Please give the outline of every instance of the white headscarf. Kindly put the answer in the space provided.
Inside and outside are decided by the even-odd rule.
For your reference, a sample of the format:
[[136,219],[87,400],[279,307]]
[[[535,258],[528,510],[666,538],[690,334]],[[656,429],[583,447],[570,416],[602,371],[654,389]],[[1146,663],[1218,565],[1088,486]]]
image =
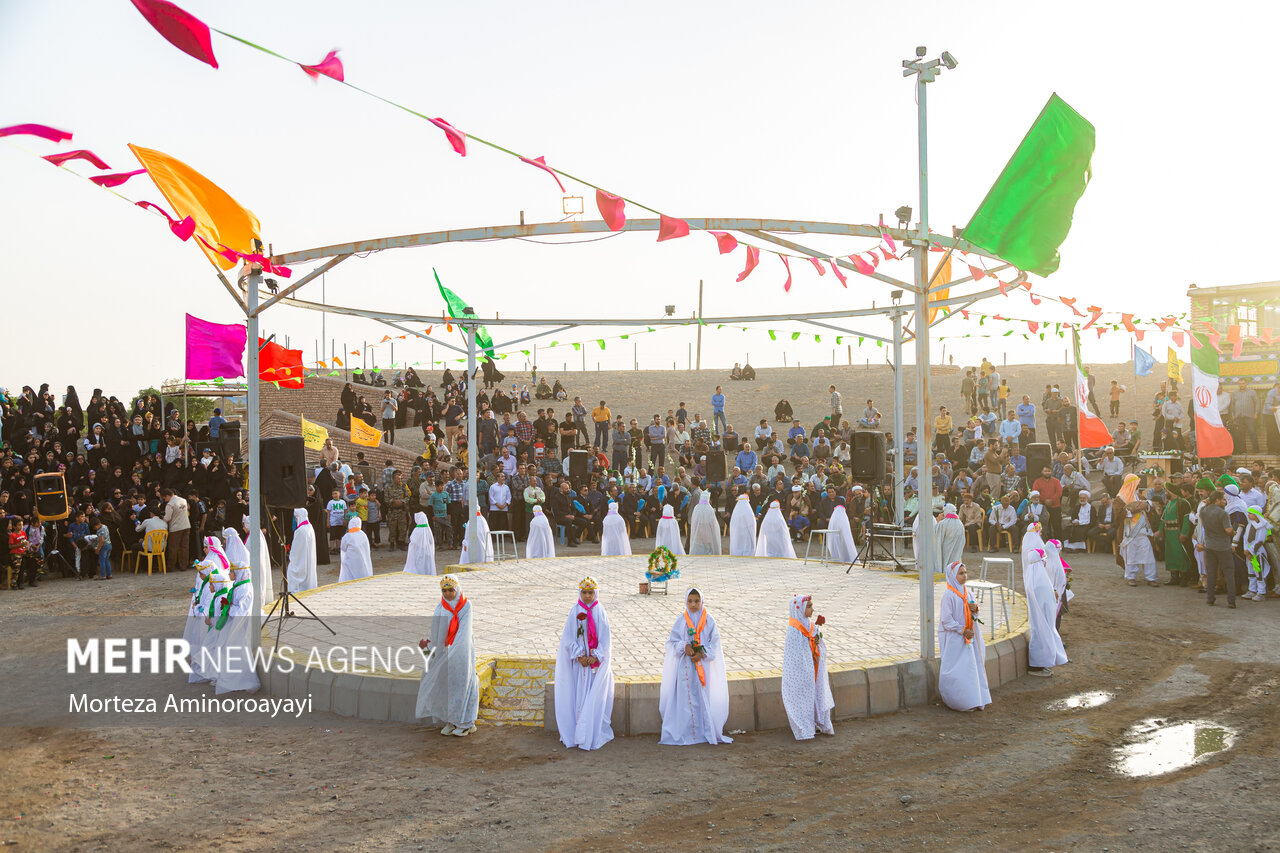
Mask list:
[[[723,734],[729,711],[727,680],[720,639],[716,622],[708,610],[699,639],[707,654],[702,663],[705,686],[700,682],[695,665],[684,653],[685,645],[691,641],[689,621],[696,627],[706,607],[706,600],[698,588],[692,587],[686,591],[683,610],[677,618],[667,639],[659,707],[662,722],[661,745],[690,745],[694,743],[729,743],[731,739]],[[694,592],[700,595],[700,609],[696,612],[687,611],[688,595]],[[698,691],[697,697],[690,695],[690,691]]]
[[459,564],[483,563],[494,561],[490,534],[490,530],[487,521],[478,509],[473,520],[476,525],[478,542],[480,549],[480,554],[473,556],[470,552],[470,532],[465,527],[463,541]]
[[272,572],[272,564],[264,528],[258,528],[257,539],[259,549],[262,581],[261,586],[261,605],[264,610],[270,608],[275,600]]
[[1028,664],[1033,667],[1050,667],[1068,662],[1062,643],[1055,626],[1057,607],[1053,592],[1053,587],[1046,565],[1046,551],[1037,523],[1030,524],[1024,534],[1022,549],[1022,570],[1024,590],[1027,600],[1030,631],[1028,643]]
[[818,729],[828,734],[833,733],[830,717],[834,704],[826,664],[826,645],[824,640],[818,640],[819,659],[815,663],[809,638],[791,623],[794,619],[816,636],[820,630],[804,613],[811,596],[797,594],[792,597],[789,607],[789,618],[785,637],[781,688],[783,703],[794,737],[798,740],[812,739]]
[[403,571],[414,574],[432,576],[436,574],[435,556],[436,544],[426,514],[422,511],[415,513],[414,520],[415,526],[410,535],[407,550],[405,563]]
[[777,557],[795,559],[795,554],[786,522],[781,513],[779,502],[775,500],[770,503],[768,511],[761,523],[756,545],[755,557]]
[[1224,492],[1226,496],[1225,510],[1229,516],[1234,513],[1247,513],[1249,507],[1240,496],[1240,491],[1239,487],[1233,484],[1229,484],[1224,487]]
[[618,513],[618,503],[610,501],[608,505],[608,511],[602,523],[601,542],[601,556],[630,556],[632,552],[625,521]]
[[250,567],[250,555],[245,545],[240,539],[236,531],[229,527],[222,530],[222,534],[225,542],[224,553],[232,565],[246,568]]
[[851,563],[857,559],[857,549],[852,533],[846,507],[842,503],[836,505],[832,512],[828,525],[829,532],[826,536],[827,548],[831,559],[836,562]]
[[658,523],[655,538],[655,547],[666,547],[675,555],[679,556],[685,554],[681,540],[678,522],[675,518],[673,508],[669,505],[664,505],[662,516]]
[[[416,706],[416,716],[436,725],[445,723],[468,727],[475,723],[479,707],[479,682],[476,666],[471,602],[467,601],[457,612],[458,625],[453,644],[447,642],[448,628],[454,615],[444,606],[443,594],[435,607],[431,622],[426,668],[420,682]],[[458,588],[458,594],[450,606],[455,606],[464,598],[455,576],[447,576]]]
[[714,510],[710,503],[710,496],[707,491],[703,491],[697,504],[690,513],[689,524],[689,554],[694,555],[720,555],[722,551],[722,539],[719,523]]
[[354,515],[348,522],[348,531],[340,541],[340,567],[339,582],[362,579],[373,575],[368,538],[362,529],[361,519]]
[[730,520],[730,556],[754,556],[756,548],[756,523],[754,513],[751,507],[748,496],[744,493],[737,496]]
[[[554,682],[556,722],[561,742],[567,747],[576,747],[586,750],[598,749],[613,738],[611,721],[614,693],[614,679],[611,667],[611,638],[608,617],[597,591],[597,597],[590,609],[579,598],[571,608],[566,619],[558,650]],[[597,645],[593,650],[588,647],[590,635],[587,620],[579,619],[579,614],[588,614],[594,627]],[[600,662],[595,668],[583,667],[576,658],[589,654]]]
[[[238,572],[233,563],[227,577],[231,579],[229,583],[216,586],[227,591],[220,601],[212,602],[206,614],[214,619],[214,624],[207,627],[204,639],[205,654],[201,658],[210,664],[201,671],[205,677],[216,682],[215,695],[236,691],[257,692],[260,684],[250,652],[253,629],[251,618],[255,601],[252,583],[246,562]],[[211,555],[223,553],[215,538],[209,537],[207,542]],[[228,542],[240,543],[233,530]]]
[[287,575],[289,592],[295,593],[315,588],[318,584],[316,569],[316,535],[307,518],[307,511],[303,508],[294,509],[294,517],[297,524],[290,548]]
[[555,557],[555,543],[554,536],[549,523],[540,505],[535,505],[533,509],[533,517],[529,524],[526,546],[526,559],[550,558]]
[[[968,591],[958,583],[957,570],[963,565],[960,561],[951,561],[945,570],[948,589],[943,593],[939,607],[938,636],[940,649],[939,694],[947,706],[956,710],[965,711],[990,704],[991,700],[985,669],[985,651],[980,624],[974,623],[972,641],[965,642],[963,632],[966,622],[965,611],[969,605]],[[952,588],[961,594],[956,595]]]

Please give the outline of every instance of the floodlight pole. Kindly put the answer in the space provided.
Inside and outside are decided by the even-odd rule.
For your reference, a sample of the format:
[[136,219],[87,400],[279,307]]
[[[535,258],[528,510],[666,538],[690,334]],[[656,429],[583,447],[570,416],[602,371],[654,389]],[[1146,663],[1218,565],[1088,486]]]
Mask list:
[[896,306],[893,314],[894,332],[893,338],[894,380],[894,432],[896,444],[894,455],[894,485],[893,489],[894,503],[894,524],[900,528],[904,520],[904,448],[905,444],[904,423],[904,396],[902,358],[902,319],[904,310]]
[[[476,378],[477,361],[476,344],[477,327],[478,321],[470,315],[464,325],[467,333],[467,377],[468,413],[467,422],[468,478],[468,504],[466,508],[466,538],[470,559],[474,562],[479,561],[479,556],[483,554],[483,547],[479,544],[478,525],[474,523],[478,507],[478,490],[477,485],[478,451],[477,441],[478,425]],[[469,308],[463,311],[473,315]]]
[[265,568],[261,564],[261,549],[258,545],[261,507],[260,480],[260,439],[259,358],[259,318],[257,313],[258,295],[262,277],[261,270],[251,264],[247,295],[247,386],[249,522],[248,527],[249,541],[250,573],[254,605],[251,609],[250,660],[256,661],[261,639],[263,598],[262,571],[271,571],[269,563]]

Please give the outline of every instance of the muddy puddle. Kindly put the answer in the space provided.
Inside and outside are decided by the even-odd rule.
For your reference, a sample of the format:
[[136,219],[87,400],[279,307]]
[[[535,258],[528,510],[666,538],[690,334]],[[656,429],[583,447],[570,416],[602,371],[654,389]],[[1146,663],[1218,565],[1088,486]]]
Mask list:
[[1114,749],[1111,765],[1113,770],[1121,775],[1138,778],[1162,775],[1194,765],[1233,746],[1237,733],[1229,727],[1209,721],[1199,720],[1174,722],[1161,719],[1148,719],[1137,724],[1126,731],[1125,742]]
[[1114,698],[1114,693],[1106,691],[1089,691],[1076,694],[1050,703],[1045,707],[1049,710],[1056,711],[1075,710],[1095,708],[1107,703]]

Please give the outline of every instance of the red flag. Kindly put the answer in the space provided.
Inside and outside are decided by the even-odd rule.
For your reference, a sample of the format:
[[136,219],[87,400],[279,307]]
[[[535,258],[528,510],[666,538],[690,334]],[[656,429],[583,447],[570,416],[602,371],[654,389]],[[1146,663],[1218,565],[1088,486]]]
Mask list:
[[969,264],[967,265],[971,276],[974,281],[978,281],[984,278],[986,274],[985,270],[984,270],[979,267]]
[[752,246],[747,246],[747,257],[745,269],[738,275],[736,282],[743,282],[759,264],[759,248]]
[[1173,340],[1176,346],[1180,348],[1184,342],[1184,332],[1175,330],[1172,334]]
[[521,156],[521,161],[545,171],[552,176],[557,183],[562,193],[565,192],[565,188],[558,174],[550,167],[546,164],[544,155],[534,158],[528,158]]
[[331,51],[318,63],[314,65],[299,64],[301,69],[314,80],[318,80],[319,75],[323,75],[340,82],[344,81],[344,67],[342,61],[337,56],[337,49]]
[[1036,333],[1039,329],[1039,323],[1035,321],[1027,321],[1028,328],[1032,334]]
[[873,267],[858,255],[853,255],[849,258],[859,273],[865,275],[871,275],[874,271],[874,267]]
[[132,171],[94,176],[89,177],[90,181],[102,187],[115,187],[124,183],[135,176],[146,173],[146,168]]
[[66,162],[71,160],[82,159],[101,169],[111,169],[102,159],[92,152],[86,149],[81,149],[72,151],[48,155],[41,158],[55,165],[60,166]]
[[1083,326],[1082,330],[1087,329],[1094,325],[1103,313],[1101,309],[1096,306],[1089,306],[1088,310],[1089,310],[1092,316],[1088,323]]
[[1135,336],[1136,340],[1140,342],[1144,340],[1145,334],[1145,330],[1135,330]]
[[828,261],[833,272],[836,276],[843,286],[847,288],[847,277],[842,273],[835,259],[833,258]]
[[15,135],[27,135],[36,136],[52,142],[62,142],[72,139],[72,133],[56,129],[42,124],[28,123],[24,124],[0,127],[0,137]]
[[811,256],[808,259],[814,266],[820,276],[825,275],[825,269],[822,265],[819,259]]
[[184,10],[166,0],[132,0],[133,4],[149,23],[167,40],[176,47],[191,56],[217,69],[219,66],[212,49],[210,31],[207,25]]
[[1082,317],[1087,316],[1074,307],[1077,300],[1076,298],[1059,297],[1059,301],[1071,308],[1076,316]]
[[737,239],[732,235],[727,232],[719,231],[708,231],[717,239],[719,254],[725,254],[730,253],[736,249],[738,245]]
[[660,222],[659,235],[656,242],[661,242],[672,239],[680,238],[688,235],[690,230],[687,222],[681,219],[660,214]]
[[619,196],[611,194],[603,190],[597,189],[596,194],[597,205],[603,219],[611,231],[617,231],[622,229],[626,221],[625,212],[625,201]]
[[264,381],[276,382],[281,388],[300,389],[304,387],[302,353],[300,349],[286,349],[273,341],[269,343],[259,337],[259,378]]
[[466,151],[465,134],[456,128],[447,121],[440,117],[426,119],[445,133],[453,150],[461,156],[466,156]]
[[1132,332],[1136,332],[1137,330],[1133,322],[1133,313],[1122,313],[1122,324],[1127,331]]
[[147,201],[137,201],[134,205],[147,209],[153,209],[165,217],[172,232],[184,242],[191,238],[196,226],[193,218],[189,216],[180,221],[169,214],[165,209],[158,205]]
[[785,255],[774,253],[782,260],[787,272],[787,278],[784,284],[784,291],[788,293],[791,288],[792,282],[792,276],[788,257]]
[[882,239],[888,246],[891,252],[896,252],[896,244],[893,238],[888,232],[884,223],[883,214],[880,214],[879,221],[879,225]]

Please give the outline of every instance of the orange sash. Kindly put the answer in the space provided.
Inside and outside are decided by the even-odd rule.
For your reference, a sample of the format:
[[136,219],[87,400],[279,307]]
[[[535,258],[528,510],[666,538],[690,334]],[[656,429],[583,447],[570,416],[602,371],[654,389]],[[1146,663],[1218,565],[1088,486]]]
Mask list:
[[[688,628],[693,631],[693,639],[691,645],[700,645],[700,637],[702,629],[705,627],[707,615],[705,606],[701,610],[699,624],[695,627],[686,609],[684,616]],[[695,666],[701,685],[706,687],[705,672],[701,661],[696,661]]]
[[450,623],[447,630],[446,645],[447,647],[451,646],[455,639],[459,626],[459,614],[462,608],[468,602],[464,595],[460,594],[455,604],[451,606],[449,602],[442,597],[441,604],[451,615]]
[[[949,584],[947,584],[949,591],[955,594],[964,601],[965,629],[969,631],[973,631],[973,616],[969,601],[966,594],[962,593]],[[965,638],[966,644],[971,644],[971,638]]]
[[814,664],[815,678],[815,682],[818,677],[819,672],[820,654],[818,642],[810,628],[806,628],[800,621],[793,617],[790,617],[790,625],[798,630],[808,639]]

